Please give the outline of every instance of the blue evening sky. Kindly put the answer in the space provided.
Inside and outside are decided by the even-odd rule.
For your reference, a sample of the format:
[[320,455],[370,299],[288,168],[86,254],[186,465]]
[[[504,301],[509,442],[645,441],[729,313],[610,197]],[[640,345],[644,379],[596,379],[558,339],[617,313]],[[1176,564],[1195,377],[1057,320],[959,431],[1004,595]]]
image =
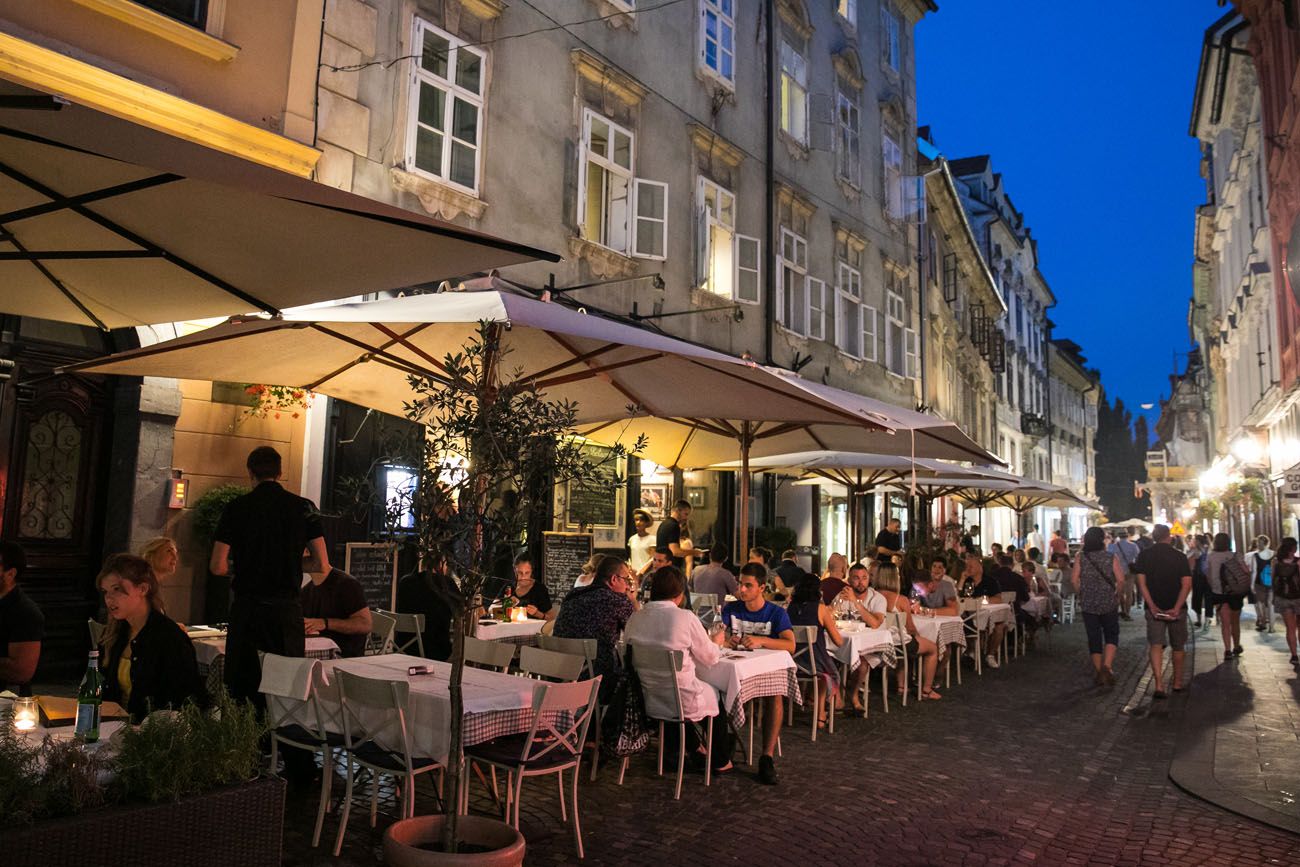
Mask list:
[[1059,302],[1048,314],[1056,325],[1055,335],[1079,342],[1111,398],[1118,396],[1136,413],[1139,405],[1166,396],[1175,353],[1189,348],[1186,314],[1191,287],[1194,208],[1205,200],[1197,142],[1187,134],[1203,31],[1229,10],[1214,0],[1152,0],[1136,3],[1069,3],[1056,0],[939,0],[940,12],[926,16],[916,28],[919,124],[931,126],[937,147],[950,159],[987,153],[1038,242],[1040,269]]

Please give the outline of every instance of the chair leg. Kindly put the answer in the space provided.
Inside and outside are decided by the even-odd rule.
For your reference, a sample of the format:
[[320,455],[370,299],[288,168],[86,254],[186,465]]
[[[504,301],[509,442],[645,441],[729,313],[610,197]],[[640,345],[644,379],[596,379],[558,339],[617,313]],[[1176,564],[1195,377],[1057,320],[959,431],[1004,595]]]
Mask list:
[[819,678],[814,674],[811,680],[812,691],[811,722],[811,741],[815,743],[817,738],[820,709],[821,705],[819,690]]
[[[887,671],[882,665],[880,673],[881,675],[881,685],[882,705],[885,713],[889,714],[889,684],[891,672]],[[906,678],[906,656],[904,652],[903,665]]]
[[624,757],[621,761],[617,785],[622,786],[629,761],[628,757]]
[[828,698],[829,709],[828,714],[829,719],[828,728],[829,732],[833,735],[835,723],[837,691],[832,689],[829,693]]
[[327,811],[332,787],[332,749],[327,747],[324,756],[322,772],[321,794],[316,823],[311,847],[316,848],[319,844],[322,831],[324,818]]
[[[567,813],[565,803],[565,798],[563,774],[563,770],[561,768],[556,774],[558,786],[559,801],[561,818],[561,822],[567,822]],[[580,771],[575,766],[574,773],[576,774]]]
[[685,722],[679,723],[679,752],[674,800],[679,800],[680,796],[684,773],[684,768],[686,751],[685,734]]
[[664,722],[660,721],[659,726],[658,751],[658,765],[657,772],[659,776],[663,776],[664,741],[664,733],[665,731]]
[[348,754],[348,763],[345,795],[336,838],[336,842],[333,853],[335,857],[339,857],[350,814],[354,785],[354,767],[351,756]]
[[274,776],[279,776],[278,767],[278,738],[272,733],[271,740],[270,773]]
[[[909,659],[906,663],[904,669],[904,676],[903,680],[904,686],[901,703],[902,707],[906,708],[908,703],[908,694],[910,690],[910,680],[912,673]],[[920,663],[920,659],[918,656],[918,667]]]
[[755,721],[757,710],[756,704],[751,701],[748,716],[748,743],[746,755],[746,760],[748,765],[753,765],[753,752]]
[[600,733],[603,729],[603,721],[606,709],[598,706],[596,712],[596,736],[593,741],[593,750],[590,775],[590,781],[594,782],[596,780],[599,763],[601,740]]
[[705,782],[706,788],[711,785],[712,763],[713,731],[713,717],[709,717],[706,727],[706,752],[705,775]]
[[513,794],[513,827],[518,831],[520,824],[520,805],[522,797],[522,787],[525,776],[521,773],[514,774],[515,782]]
[[575,768],[571,787],[571,797],[572,821],[576,851],[579,859],[584,858],[584,850],[582,841],[578,800],[578,780],[580,775],[577,768]]

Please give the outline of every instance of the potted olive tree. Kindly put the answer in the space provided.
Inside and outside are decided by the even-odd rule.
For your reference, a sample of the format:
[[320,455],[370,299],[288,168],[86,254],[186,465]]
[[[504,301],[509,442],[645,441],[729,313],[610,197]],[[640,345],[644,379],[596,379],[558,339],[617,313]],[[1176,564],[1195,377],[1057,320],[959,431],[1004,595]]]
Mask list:
[[[465,781],[456,758],[462,754],[464,638],[472,630],[484,589],[489,586],[502,549],[518,538],[531,513],[547,510],[554,484],[566,482],[581,484],[609,478],[602,465],[626,456],[630,450],[620,445],[595,453],[574,436],[576,404],[548,399],[531,380],[508,368],[501,344],[502,323],[484,322],[468,345],[440,361],[438,376],[411,376],[412,398],[406,405],[406,417],[420,424],[424,436],[410,462],[418,481],[406,495],[392,499],[383,491],[389,526],[399,525],[398,514],[415,512],[414,530],[408,534],[424,563],[446,563],[457,584],[449,601],[453,613],[450,691],[451,719],[450,760],[444,787],[444,815],[401,820],[385,834],[385,853],[391,863],[441,863],[448,859],[473,858],[473,863],[522,863],[523,839],[510,825],[487,818],[458,816],[455,808]],[[629,452],[635,453],[645,445],[641,439]]]

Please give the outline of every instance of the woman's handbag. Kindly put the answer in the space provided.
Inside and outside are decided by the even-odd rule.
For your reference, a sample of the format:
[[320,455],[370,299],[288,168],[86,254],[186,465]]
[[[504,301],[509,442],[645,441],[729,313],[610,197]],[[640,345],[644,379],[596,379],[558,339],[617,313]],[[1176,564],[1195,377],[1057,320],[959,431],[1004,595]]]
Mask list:
[[646,749],[650,741],[650,730],[644,706],[644,698],[639,678],[633,663],[632,649],[629,645],[626,652],[622,678],[615,688],[607,709],[602,718],[602,752],[622,758],[636,754]]

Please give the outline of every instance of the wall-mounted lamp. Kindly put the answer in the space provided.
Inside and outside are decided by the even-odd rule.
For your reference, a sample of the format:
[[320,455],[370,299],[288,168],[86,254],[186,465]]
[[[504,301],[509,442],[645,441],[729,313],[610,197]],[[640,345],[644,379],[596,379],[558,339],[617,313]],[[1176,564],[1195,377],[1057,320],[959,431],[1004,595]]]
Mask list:
[[183,477],[183,470],[173,468],[169,482],[169,490],[168,509],[182,509],[186,508],[190,484],[190,480]]

